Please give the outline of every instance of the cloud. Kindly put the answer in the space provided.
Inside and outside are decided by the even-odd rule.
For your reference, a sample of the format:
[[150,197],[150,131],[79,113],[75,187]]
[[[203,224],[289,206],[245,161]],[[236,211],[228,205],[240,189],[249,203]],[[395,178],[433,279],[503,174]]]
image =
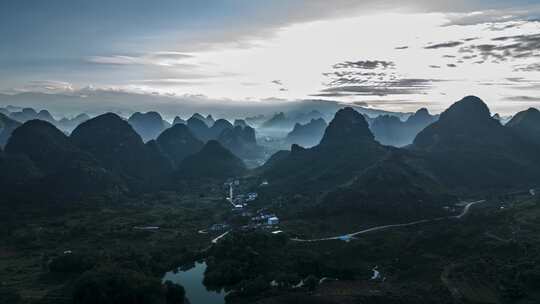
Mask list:
[[535,102],[540,102],[540,97],[530,96],[511,96],[509,97],[505,97],[504,99],[508,101],[525,102],[532,102],[537,103]]
[[369,70],[378,69],[391,69],[395,67],[395,66],[394,62],[390,61],[372,60],[363,60],[359,61],[347,61],[336,64],[332,67],[335,69],[349,68],[360,69],[365,69]]
[[410,48],[407,46],[402,46],[398,47],[395,47],[396,50],[404,50]]
[[396,78],[395,74],[391,73],[389,74],[385,73],[356,71],[337,71],[335,72],[323,73],[323,75],[331,78],[331,81],[326,85],[333,86],[351,84],[355,84],[372,81],[373,80],[381,80],[385,78],[394,79]]
[[40,92],[49,93],[66,92],[70,92],[74,91],[73,85],[68,82],[52,80],[34,80],[36,81],[31,81],[26,84],[20,88],[15,89],[16,92]]
[[138,80],[131,82],[135,84],[140,84],[152,86],[165,87],[189,86],[197,85],[201,85],[208,84],[208,82],[195,81],[191,81],[187,80],[184,78],[164,78],[160,79],[152,79]]
[[439,65],[429,65],[430,68],[437,68],[438,69],[442,67]]
[[540,63],[536,63],[532,64],[524,65],[519,65],[514,67],[514,71],[531,72],[540,72]]
[[112,65],[151,65],[158,66],[171,67],[196,68],[195,64],[186,63],[186,60],[195,57],[192,55],[180,52],[170,51],[160,51],[158,52],[154,52],[138,55],[121,55],[99,56],[92,56],[85,58],[86,62],[95,64]]
[[489,24],[493,26],[492,30],[496,30],[510,25],[511,28],[517,22],[525,20],[531,20],[538,16],[540,12],[540,7],[537,5],[533,5],[525,6],[520,9],[516,9],[511,7],[513,3],[512,1],[508,1],[509,7],[498,9],[489,9],[489,7],[484,7],[483,9],[459,13],[446,13],[449,20],[445,25],[450,26],[455,25],[462,26],[482,24]]
[[117,65],[127,65],[134,64],[138,63],[136,58],[135,57],[127,56],[115,55],[113,56],[93,56],[86,58],[86,61],[90,63],[102,64]]
[[401,106],[405,105],[414,106],[425,106],[427,102],[415,100],[401,99],[382,99],[380,100],[368,100],[364,101],[364,103],[370,106]]
[[387,81],[380,81],[367,84],[349,85],[327,88],[320,91],[322,92],[313,96],[332,97],[355,96],[359,95],[362,96],[379,96],[398,95],[421,94],[427,89],[432,88],[432,83],[439,80],[431,79],[404,78],[404,79],[391,80]]
[[319,93],[311,96],[328,97],[369,96],[407,95],[412,94],[423,94],[425,90],[432,87],[432,82],[438,80],[403,77],[396,73],[396,66],[393,61],[377,60],[361,60],[357,61],[346,61],[335,64],[332,67],[335,71],[323,73],[323,75],[330,78],[329,82],[325,84],[328,87],[319,91]]
[[282,81],[280,80],[272,80],[271,83],[281,86],[283,85]]
[[455,64],[447,64],[447,67],[455,68],[458,66]]
[[531,58],[540,57],[540,34],[531,34],[529,35],[520,35],[496,37],[491,39],[492,43],[480,44],[475,44],[463,47],[459,49],[459,52],[464,53],[476,53],[485,60],[490,59],[494,59],[498,61],[507,61],[508,59]]
[[149,57],[154,58],[170,59],[175,60],[186,59],[195,57],[193,55],[180,52],[172,51],[159,51],[161,52],[157,52],[151,53],[150,52]]
[[447,48],[451,48],[459,46],[463,44],[463,42],[459,41],[449,41],[451,42],[447,42],[435,44],[430,45],[423,47],[426,49],[434,49]]

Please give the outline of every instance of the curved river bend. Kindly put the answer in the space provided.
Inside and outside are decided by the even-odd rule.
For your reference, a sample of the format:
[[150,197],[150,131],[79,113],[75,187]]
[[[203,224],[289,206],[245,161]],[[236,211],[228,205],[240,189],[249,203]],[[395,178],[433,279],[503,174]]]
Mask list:
[[185,288],[186,296],[191,304],[225,304],[225,297],[226,293],[224,291],[218,292],[207,290],[203,283],[204,273],[207,267],[205,262],[197,262],[193,268],[183,271],[178,270],[175,274],[173,271],[167,272],[162,279],[163,282],[168,281],[180,284]]

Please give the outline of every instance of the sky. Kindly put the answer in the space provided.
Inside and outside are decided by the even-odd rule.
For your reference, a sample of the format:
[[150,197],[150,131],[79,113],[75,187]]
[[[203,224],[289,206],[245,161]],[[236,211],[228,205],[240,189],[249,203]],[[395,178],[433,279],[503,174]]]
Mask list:
[[[414,0],[410,1],[292,0],[232,0],[228,1],[182,0],[96,0],[92,1],[60,0],[39,1],[21,0],[2,0],[0,4],[0,93],[19,94],[25,92],[83,96],[90,91],[105,91],[170,97],[170,103],[182,103],[196,95],[198,101],[250,103],[272,100],[326,99],[352,103],[364,103],[370,107],[393,111],[414,111],[422,106],[437,114],[464,95],[477,95],[487,102],[492,111],[507,115],[540,104],[540,3],[536,1],[466,1]],[[114,98],[106,101],[114,106]]]

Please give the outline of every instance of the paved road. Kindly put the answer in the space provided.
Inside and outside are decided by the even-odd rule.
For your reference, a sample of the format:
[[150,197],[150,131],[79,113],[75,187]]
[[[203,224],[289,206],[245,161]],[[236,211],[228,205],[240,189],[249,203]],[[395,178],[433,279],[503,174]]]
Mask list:
[[403,227],[411,226],[423,223],[439,221],[450,219],[460,219],[466,215],[467,215],[470,209],[473,205],[485,202],[485,200],[479,200],[473,202],[467,203],[461,213],[458,215],[446,217],[441,217],[430,219],[425,219],[407,223],[378,226],[355,232],[348,234],[338,236],[322,238],[312,239],[306,239],[292,238],[291,240],[295,241],[304,242],[311,242],[333,240],[343,240],[347,241],[355,237],[355,236],[371,232],[384,230],[392,228]]
[[222,237],[226,236],[229,232],[229,231],[226,232],[220,235],[211,241],[212,244],[216,244]]

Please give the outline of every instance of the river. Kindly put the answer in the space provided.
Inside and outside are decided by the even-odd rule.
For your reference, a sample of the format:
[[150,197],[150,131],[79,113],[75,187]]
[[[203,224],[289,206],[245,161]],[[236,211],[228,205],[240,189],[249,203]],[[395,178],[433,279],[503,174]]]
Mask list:
[[205,262],[197,262],[193,268],[183,271],[179,271],[175,273],[173,271],[167,272],[163,278],[163,282],[170,281],[180,284],[185,288],[186,296],[191,304],[225,304],[225,291],[217,292],[207,290],[203,283],[204,273],[207,267]]

